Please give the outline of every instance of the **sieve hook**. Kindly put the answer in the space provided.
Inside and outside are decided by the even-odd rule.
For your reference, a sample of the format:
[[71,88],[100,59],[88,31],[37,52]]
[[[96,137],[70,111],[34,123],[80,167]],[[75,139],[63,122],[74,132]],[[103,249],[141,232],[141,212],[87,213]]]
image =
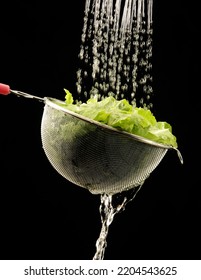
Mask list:
[[7,95],[11,93],[16,94],[14,95],[21,96],[27,98],[35,99],[42,102],[46,101],[43,99],[45,98],[43,98],[36,96],[20,91],[10,89],[10,86],[6,84],[0,83],[0,94],[3,95]]

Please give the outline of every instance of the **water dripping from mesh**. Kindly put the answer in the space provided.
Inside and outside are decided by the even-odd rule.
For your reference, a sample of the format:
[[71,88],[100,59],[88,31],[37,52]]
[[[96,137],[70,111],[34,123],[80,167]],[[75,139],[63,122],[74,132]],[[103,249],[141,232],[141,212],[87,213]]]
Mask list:
[[141,188],[143,184],[142,182],[142,184],[128,191],[125,191],[121,193],[115,194],[105,194],[105,193],[100,195],[100,199],[101,201],[99,209],[101,220],[102,228],[101,226],[100,234],[96,242],[96,251],[93,260],[103,260],[106,247],[107,247],[107,238],[109,230],[109,228],[113,221],[116,214],[121,212],[125,210],[126,205],[134,199],[138,192]]

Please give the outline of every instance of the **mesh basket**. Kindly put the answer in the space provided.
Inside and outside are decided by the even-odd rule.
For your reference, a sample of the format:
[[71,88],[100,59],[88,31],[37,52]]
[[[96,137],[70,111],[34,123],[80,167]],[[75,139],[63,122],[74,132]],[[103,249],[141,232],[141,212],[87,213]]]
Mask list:
[[52,98],[46,98],[41,125],[41,135],[43,148],[46,155],[52,165],[58,173],[68,180],[77,185],[87,189],[94,194],[99,194],[104,193],[113,194],[127,190],[142,184],[144,181],[157,166],[165,155],[169,147],[145,139],[128,133],[117,130],[67,110],[62,107],[63,102]]

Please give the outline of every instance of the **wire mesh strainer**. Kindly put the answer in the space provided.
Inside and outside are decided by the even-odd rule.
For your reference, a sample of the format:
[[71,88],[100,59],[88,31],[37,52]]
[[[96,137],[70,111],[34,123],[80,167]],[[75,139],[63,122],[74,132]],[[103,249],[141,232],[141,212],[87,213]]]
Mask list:
[[49,161],[58,173],[71,182],[77,185],[87,189],[94,194],[100,194],[104,193],[111,194],[118,193],[141,185],[150,174],[158,165],[165,155],[168,150],[173,147],[163,145],[129,133],[120,131],[111,127],[89,119],[70,111],[63,107],[65,103],[57,99],[45,97],[41,98],[17,91],[9,91],[19,95],[30,98],[34,98],[44,102],[45,104],[41,124],[41,136],[43,149]]
[[43,114],[41,126],[41,134],[43,147],[46,155],[50,162],[57,171],[59,173],[68,180],[79,186],[84,187],[94,194],[107,193],[117,193],[137,186],[143,183],[143,182],[158,165],[168,150],[167,146],[161,145],[137,136],[117,130],[69,111],[61,107],[62,102],[55,99],[46,98],[46,103]]

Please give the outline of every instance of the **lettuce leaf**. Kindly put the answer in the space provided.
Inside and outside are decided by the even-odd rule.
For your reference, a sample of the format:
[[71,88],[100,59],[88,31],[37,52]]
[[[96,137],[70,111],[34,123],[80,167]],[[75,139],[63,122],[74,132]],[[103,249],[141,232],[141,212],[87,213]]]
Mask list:
[[120,130],[128,132],[133,134],[138,135],[153,141],[176,148],[178,147],[176,137],[172,133],[172,128],[170,124],[166,122],[157,121],[152,112],[148,109],[133,107],[126,99],[118,100],[111,96],[107,97],[100,101],[99,102],[96,96],[91,98],[85,103],[78,104],[74,104],[73,96],[68,90],[64,89],[66,94],[65,99],[66,108],[74,112],[82,115],[88,118],[92,119],[110,126]]

